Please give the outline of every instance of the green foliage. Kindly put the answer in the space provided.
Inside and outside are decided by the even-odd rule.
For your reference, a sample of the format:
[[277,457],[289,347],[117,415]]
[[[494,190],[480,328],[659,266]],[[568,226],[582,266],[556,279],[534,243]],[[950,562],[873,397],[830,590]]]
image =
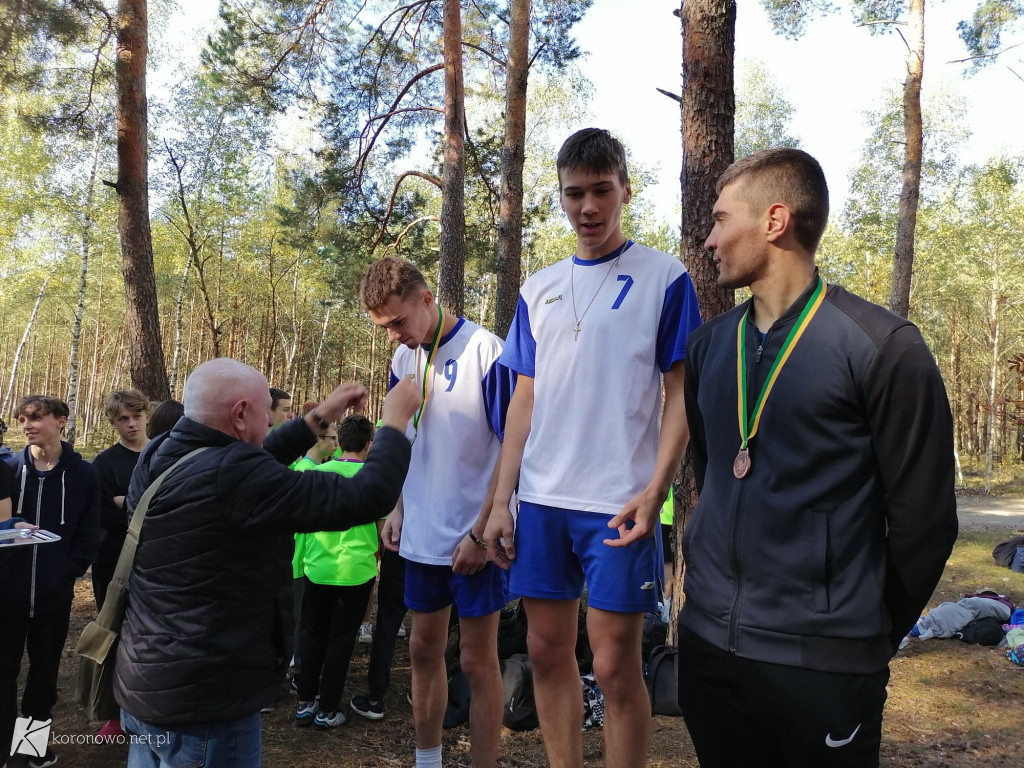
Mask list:
[[747,61],[740,66],[737,81],[736,93],[734,155],[737,160],[757,151],[774,147],[800,147],[800,141],[789,133],[789,123],[795,111],[793,105],[786,99],[783,91],[762,61]]
[[1003,33],[1014,28],[1014,24],[1024,15],[1024,3],[1019,0],[982,0],[970,19],[959,22],[957,31],[972,56],[981,57],[974,62],[973,72],[991,60],[999,51]]

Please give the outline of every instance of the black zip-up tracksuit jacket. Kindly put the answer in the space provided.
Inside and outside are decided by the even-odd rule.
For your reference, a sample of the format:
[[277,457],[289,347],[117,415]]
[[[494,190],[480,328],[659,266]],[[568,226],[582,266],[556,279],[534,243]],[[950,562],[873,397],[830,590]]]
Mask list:
[[785,364],[763,410],[758,431],[749,446],[753,469],[741,480],[731,470],[740,445],[737,406],[737,324],[745,321],[748,416],[776,356],[816,284],[816,279],[767,332],[762,346],[757,328],[746,316],[749,301],[706,323],[688,338],[685,396],[699,501],[684,537],[685,597],[679,624],[718,647],[745,658],[823,671],[869,673],[883,669],[933,593],[957,534],[951,414],[940,372],[915,325],[836,286],[828,286],[826,297]]

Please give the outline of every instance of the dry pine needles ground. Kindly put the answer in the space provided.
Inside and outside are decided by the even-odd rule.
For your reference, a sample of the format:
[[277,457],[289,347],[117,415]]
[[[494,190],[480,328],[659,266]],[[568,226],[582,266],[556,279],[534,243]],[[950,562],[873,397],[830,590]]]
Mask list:
[[[980,766],[1024,768],[1024,668],[1012,665],[998,649],[966,645],[954,640],[933,640],[914,643],[893,660],[882,747],[883,765],[904,768],[976,768]],[[294,727],[292,720],[293,701],[282,691],[276,711],[264,717],[264,765],[268,768],[323,768],[328,765],[361,768],[395,768],[412,765],[413,737],[410,707],[404,698],[409,686],[407,643],[400,639],[386,717],[375,723],[354,716],[337,730],[325,733]],[[990,553],[993,545],[1007,534],[1003,531],[964,531],[931,604],[953,599],[985,587],[993,587],[1024,603],[1024,576],[993,565]],[[60,680],[61,699],[54,711],[53,731],[63,735],[94,734],[98,726],[87,722],[73,698],[77,662],[73,651],[79,632],[94,613],[90,583],[85,578],[77,584],[74,612]],[[681,718],[655,717],[648,765],[657,768],[696,768],[696,761]],[[125,765],[125,745],[58,745],[61,766],[68,768],[111,768]],[[546,765],[539,731],[516,733],[505,730],[501,745],[501,765],[505,768],[532,768]],[[446,766],[469,766],[468,730],[465,726],[445,732]],[[365,680],[367,646],[360,646],[354,659],[344,700],[361,691]],[[584,733],[584,753],[587,766],[602,765],[601,731]]]

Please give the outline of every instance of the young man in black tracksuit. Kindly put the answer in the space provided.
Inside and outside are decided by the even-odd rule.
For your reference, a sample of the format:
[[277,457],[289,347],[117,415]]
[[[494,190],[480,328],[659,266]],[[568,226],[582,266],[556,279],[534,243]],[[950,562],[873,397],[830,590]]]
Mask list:
[[877,766],[889,660],[931,596],[956,537],[951,414],[939,370],[915,325],[834,285],[824,286],[813,259],[828,216],[828,190],[819,163],[800,150],[780,149],[756,153],[732,165],[719,180],[713,228],[705,244],[718,268],[721,288],[750,287],[752,299],[703,325],[688,338],[685,397],[700,500],[684,538],[686,600],[680,618],[679,694],[681,707],[703,768],[748,764],[794,767]]
[[[10,749],[17,713],[17,684],[23,653],[28,648],[29,668],[21,701],[21,714],[37,721],[47,721],[57,700],[58,671],[68,630],[75,579],[86,571],[97,553],[100,539],[99,486],[93,467],[60,438],[69,414],[68,406],[56,397],[30,396],[21,401],[15,413],[27,444],[25,449],[7,460],[14,473],[12,503],[14,515],[62,537],[58,542],[0,552],[0,740],[0,750]],[[7,765],[51,766],[58,759],[49,748],[43,756],[29,757],[18,754],[11,757]]]

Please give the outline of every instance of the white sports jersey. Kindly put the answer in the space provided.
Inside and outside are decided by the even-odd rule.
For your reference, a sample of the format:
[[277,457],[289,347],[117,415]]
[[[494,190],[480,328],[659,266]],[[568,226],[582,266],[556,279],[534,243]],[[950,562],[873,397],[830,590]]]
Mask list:
[[[497,362],[502,349],[501,339],[473,322],[460,318],[456,326],[441,339],[428,373],[428,396],[413,445],[409,471],[403,489],[404,520],[400,543],[400,554],[411,561],[436,565],[450,565],[453,552],[475,522],[483,506],[503,436],[505,415],[515,375]],[[396,350],[391,368],[391,386],[408,375],[421,385],[430,347],[426,344],[414,350],[403,345]],[[414,433],[411,421],[406,432],[411,438]]]
[[571,257],[538,272],[524,283],[501,361],[519,374],[534,377],[534,400],[530,433],[525,448],[520,475],[519,499],[561,508],[616,514],[627,501],[644,489],[653,475],[658,446],[662,398],[660,374],[685,357],[685,342],[691,330],[700,325],[699,310],[691,279],[679,259],[631,242],[624,252],[591,261]]

